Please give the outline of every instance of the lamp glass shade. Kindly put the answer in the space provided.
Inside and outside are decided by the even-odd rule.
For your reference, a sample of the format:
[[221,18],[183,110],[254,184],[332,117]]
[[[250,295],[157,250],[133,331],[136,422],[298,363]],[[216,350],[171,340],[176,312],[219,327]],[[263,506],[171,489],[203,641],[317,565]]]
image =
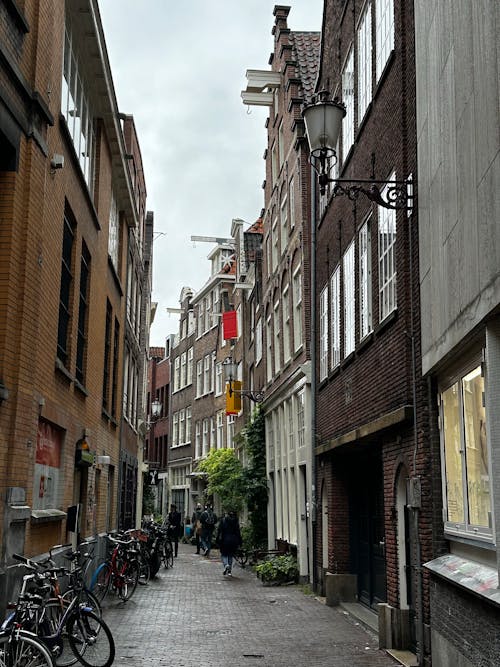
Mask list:
[[237,370],[237,364],[233,362],[231,358],[226,358],[223,363],[224,371],[224,376],[226,381],[231,381],[236,378]]
[[346,109],[342,103],[331,101],[323,101],[307,106],[303,111],[303,116],[304,120],[311,153],[314,153],[326,147],[334,150],[337,144],[343,119],[346,114]]
[[162,406],[159,400],[155,399],[151,404],[151,408],[152,416],[155,417],[159,417],[161,413]]

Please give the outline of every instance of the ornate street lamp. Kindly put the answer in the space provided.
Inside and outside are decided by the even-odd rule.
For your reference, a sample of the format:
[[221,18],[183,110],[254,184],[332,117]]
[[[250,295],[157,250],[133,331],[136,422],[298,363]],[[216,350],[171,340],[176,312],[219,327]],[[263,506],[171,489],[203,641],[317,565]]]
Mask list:
[[157,398],[151,402],[151,422],[155,421],[160,417],[162,409],[162,405],[158,398]]
[[233,361],[232,357],[228,357],[223,361],[224,375],[226,382],[229,386],[228,388],[230,398],[235,393],[246,396],[254,402],[259,403],[263,402],[264,398],[264,392],[262,391],[237,390],[233,388],[233,382],[236,378],[237,374],[237,364]]
[[329,100],[329,91],[322,91],[312,103],[305,106],[302,112],[309,144],[312,165],[318,175],[320,194],[325,195],[327,183],[334,183],[332,193],[333,197],[345,195],[352,200],[356,200],[361,193],[379,205],[391,209],[410,209],[413,205],[412,181],[383,181],[371,179],[330,179],[329,172],[338,159],[335,151],[346,110],[345,105],[337,99]]

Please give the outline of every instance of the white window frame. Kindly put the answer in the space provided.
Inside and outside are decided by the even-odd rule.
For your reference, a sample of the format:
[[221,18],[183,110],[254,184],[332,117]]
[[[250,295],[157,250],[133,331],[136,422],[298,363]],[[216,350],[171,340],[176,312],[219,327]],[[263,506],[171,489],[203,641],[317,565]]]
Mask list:
[[289,182],[289,186],[288,190],[289,196],[289,211],[290,211],[289,215],[290,231],[292,231],[295,227],[295,221],[296,217],[295,212],[295,180],[293,176]]
[[186,383],[187,385],[191,385],[193,381],[193,361],[194,351],[193,347],[190,347],[187,352],[187,372]]
[[281,254],[283,255],[287,249],[288,239],[288,205],[287,196],[285,195],[281,202],[280,209],[280,232]]
[[331,351],[331,366],[333,370],[340,365],[341,357],[340,314],[340,263],[334,270],[331,276],[330,281],[331,316],[331,334],[332,338]]
[[216,362],[215,369],[215,375],[216,379],[215,388],[215,396],[219,396],[223,393],[224,389],[223,374],[223,366],[222,362]]
[[202,424],[203,428],[202,435],[202,456],[207,456],[209,452],[210,440],[209,442],[210,432],[210,423],[208,418],[204,418]]
[[197,360],[196,367],[197,374],[196,383],[196,397],[201,397],[203,394],[203,359]]
[[179,412],[175,412],[173,415],[172,428],[172,437],[171,439],[172,447],[177,447],[179,444]]
[[375,17],[376,27],[375,31],[376,57],[376,81],[379,81],[391,53],[394,48],[394,0],[375,0]]
[[255,364],[257,365],[262,359],[263,352],[262,339],[262,318],[259,318],[256,324],[255,333]]
[[[378,251],[379,273],[379,318],[381,322],[397,308],[397,290],[396,251],[396,211],[378,205]],[[395,180],[395,174],[393,173],[389,180]],[[384,197],[384,192],[388,185],[382,192],[382,197]]]
[[357,67],[358,118],[358,126],[363,119],[372,98],[372,62],[371,3],[367,2],[364,9],[358,26],[357,37],[358,50],[357,57]]
[[223,447],[224,437],[224,411],[222,410],[217,413],[217,430],[216,445],[217,449],[221,449]]
[[282,302],[283,330],[283,357],[285,365],[291,358],[291,323],[290,314],[289,291],[289,285],[287,284],[283,290],[281,304]]
[[328,375],[328,354],[329,350],[328,321],[328,284],[320,291],[319,308],[319,344],[320,359],[319,378],[321,382],[326,379]]
[[293,328],[294,348],[296,352],[302,347],[303,343],[302,305],[302,279],[301,268],[299,265],[294,272],[292,277],[293,287]]
[[355,245],[353,240],[344,253],[343,258],[343,276],[344,298],[344,358],[348,357],[355,350]]
[[183,352],[181,355],[180,374],[180,381],[179,388],[182,388],[181,389],[187,385],[187,352]]
[[281,368],[281,337],[280,314],[280,304],[279,299],[274,303],[273,319],[274,341],[274,366],[275,374],[279,372]]
[[211,379],[210,367],[211,365],[211,355],[205,355],[204,359],[203,368],[203,395],[208,394],[210,391],[211,383],[210,385]]
[[202,453],[201,444],[201,423],[200,421],[196,421],[195,426],[195,458],[197,459],[201,458]]
[[267,381],[270,382],[273,377],[273,353],[272,323],[271,325],[272,319],[270,314],[266,321],[266,373]]
[[369,217],[361,227],[358,233],[359,276],[359,287],[358,285],[359,299],[360,335],[361,340],[371,333],[372,329],[372,290],[371,283],[372,279],[371,264],[371,221]]
[[185,443],[187,444],[191,443],[191,406],[187,406],[185,410],[186,420],[186,430]]
[[354,142],[354,50],[351,46],[342,72],[342,101],[346,108],[346,114],[342,124],[342,149],[344,162]]
[[276,270],[279,260],[279,236],[278,221],[278,217],[276,216],[273,221],[272,228],[272,273]]

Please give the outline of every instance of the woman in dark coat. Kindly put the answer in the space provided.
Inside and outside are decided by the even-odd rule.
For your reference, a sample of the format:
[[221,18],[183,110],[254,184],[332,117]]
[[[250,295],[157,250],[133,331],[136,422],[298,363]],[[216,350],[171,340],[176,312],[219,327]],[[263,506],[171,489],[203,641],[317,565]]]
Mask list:
[[237,515],[234,511],[230,511],[220,522],[218,527],[217,540],[220,549],[222,561],[224,567],[223,574],[231,576],[233,557],[235,553],[242,544],[241,532]]

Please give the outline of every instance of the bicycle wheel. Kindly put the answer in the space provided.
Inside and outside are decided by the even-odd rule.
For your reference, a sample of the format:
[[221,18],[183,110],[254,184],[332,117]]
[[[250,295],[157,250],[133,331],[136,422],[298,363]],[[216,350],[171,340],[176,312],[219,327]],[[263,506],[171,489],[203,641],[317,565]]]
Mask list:
[[173,545],[170,541],[164,543],[162,551],[162,560],[165,568],[173,567],[174,562]]
[[108,592],[112,576],[111,567],[107,562],[100,565],[95,575],[95,584],[92,590],[93,593],[99,602],[102,602]]
[[115,655],[115,647],[113,638],[110,630],[104,621],[91,612],[79,611],[69,619],[67,626],[69,643],[74,653],[80,662],[87,667],[108,667],[113,663]]
[[0,638],[0,667],[54,667],[55,664],[49,650],[35,635],[21,631],[17,631],[12,635],[6,635]]
[[150,566],[144,557],[141,557],[139,564],[139,576],[138,583],[141,585],[146,585],[149,580],[151,575]]
[[36,629],[36,634],[41,640],[46,642],[51,652],[54,662],[57,667],[69,667],[77,662],[78,658],[74,654],[69,644],[67,630],[64,626],[60,629],[61,620],[66,609],[70,601],[64,598],[62,603],[58,600],[47,601],[39,611],[40,618],[37,622]]
[[135,560],[126,563],[122,575],[119,575],[121,580],[121,584],[118,588],[119,597],[124,601],[130,600],[137,586],[139,578],[139,563]]
[[79,591],[75,591],[74,589],[70,589],[64,593],[63,598],[69,602],[77,595],[79,600],[79,604],[83,604],[87,607],[90,607],[90,611],[94,613],[100,618],[102,618],[102,608],[97,596],[87,589],[83,589]]

